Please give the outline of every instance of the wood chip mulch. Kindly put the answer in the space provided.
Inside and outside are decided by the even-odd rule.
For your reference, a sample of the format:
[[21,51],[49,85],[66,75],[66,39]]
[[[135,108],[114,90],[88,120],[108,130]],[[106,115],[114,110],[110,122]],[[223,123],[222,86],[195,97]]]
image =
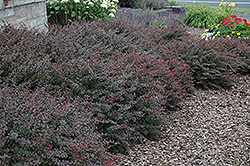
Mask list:
[[162,131],[163,135],[161,141],[146,141],[143,144],[137,145],[131,150],[129,155],[120,155],[124,158],[113,164],[119,166],[125,165],[134,166],[186,166],[203,165],[212,166],[230,166],[234,165],[239,166],[250,166],[250,75],[249,75],[239,77],[237,82],[230,90],[197,90],[196,88],[194,95],[183,101],[181,110],[173,113],[169,118],[169,125],[163,127]]

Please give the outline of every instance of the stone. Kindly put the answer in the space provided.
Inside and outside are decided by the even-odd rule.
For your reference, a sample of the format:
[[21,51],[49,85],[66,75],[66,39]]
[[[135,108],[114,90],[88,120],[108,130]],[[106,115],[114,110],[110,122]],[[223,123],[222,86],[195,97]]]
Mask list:
[[119,8],[118,11],[128,12],[137,13],[142,11],[142,9],[138,9],[128,8]]
[[168,16],[172,11],[172,9],[160,9],[162,10],[157,10],[156,13],[157,13],[161,16]]
[[185,10],[184,6],[165,6],[164,9],[171,9],[173,12],[178,13],[186,11]]
[[[20,23],[24,23],[28,28],[44,27],[43,25],[47,23],[46,0],[11,0],[6,8],[1,0],[0,3],[0,19],[9,23],[16,27],[20,26]],[[1,25],[4,23],[0,23]]]

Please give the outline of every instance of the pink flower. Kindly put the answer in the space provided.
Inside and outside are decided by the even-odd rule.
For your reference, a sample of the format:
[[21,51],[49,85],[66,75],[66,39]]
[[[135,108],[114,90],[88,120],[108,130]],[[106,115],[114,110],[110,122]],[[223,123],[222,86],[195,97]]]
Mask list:
[[245,19],[243,19],[243,21],[248,21]]
[[239,22],[236,22],[237,25],[239,25]]
[[232,18],[237,17],[236,15],[231,15]]
[[240,17],[243,17],[241,14]]
[[244,23],[248,26],[250,26],[250,23],[246,23],[248,22]]
[[8,4],[8,0],[5,1],[5,5],[7,8]]

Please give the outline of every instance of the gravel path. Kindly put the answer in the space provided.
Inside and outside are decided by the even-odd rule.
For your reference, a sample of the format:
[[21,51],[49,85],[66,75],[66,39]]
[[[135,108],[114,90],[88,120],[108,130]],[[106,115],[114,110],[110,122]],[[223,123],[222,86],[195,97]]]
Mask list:
[[161,141],[146,141],[144,144],[136,145],[129,155],[125,156],[114,165],[147,166],[154,166],[169,165],[174,166],[178,165],[183,166],[205,165],[209,166],[213,165],[218,166],[230,166],[235,165],[250,166],[250,75],[245,76],[241,76],[235,85],[229,90],[196,90],[194,95],[186,99],[182,104],[182,110],[175,112],[169,117],[169,125],[164,127]]

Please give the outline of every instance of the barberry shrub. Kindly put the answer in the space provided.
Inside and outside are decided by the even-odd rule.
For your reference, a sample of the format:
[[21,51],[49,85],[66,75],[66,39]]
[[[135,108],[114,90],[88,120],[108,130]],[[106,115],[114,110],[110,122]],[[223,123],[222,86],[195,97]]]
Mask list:
[[105,147],[105,143],[99,133],[94,132],[96,120],[93,118],[94,110],[90,109],[87,102],[71,102],[62,96],[53,96],[47,93],[45,88],[38,88],[34,91],[20,87],[12,88],[10,83],[9,85],[1,85],[0,94],[0,99],[1,103],[0,108],[0,149],[1,147],[0,156],[1,156],[0,165],[14,165],[18,164],[27,165],[68,165],[72,164],[81,165],[104,165],[108,162],[114,161],[115,156],[109,153]]
[[[72,114],[77,111],[83,112],[87,112],[86,116],[91,119],[94,124],[92,128],[92,123],[88,126],[90,131],[99,133],[102,139],[98,141],[99,135],[95,138],[101,148],[101,141],[103,141],[105,146],[111,152],[127,153],[134,143],[138,143],[145,139],[157,139],[161,134],[159,129],[161,125],[165,123],[167,113],[178,109],[179,101],[189,93],[192,89],[192,79],[190,75],[189,68],[182,60],[178,60],[176,56],[169,54],[168,59],[164,59],[159,56],[151,55],[140,49],[139,37],[143,35],[139,33],[137,42],[134,42],[131,36],[123,36],[127,33],[117,32],[125,27],[119,27],[120,22],[116,22],[109,19],[110,23],[117,24],[117,28],[109,29],[102,28],[101,20],[90,22],[77,22],[65,27],[53,26],[48,26],[48,33],[40,33],[37,31],[28,31],[24,26],[18,29],[14,28],[10,25],[4,25],[0,34],[0,38],[1,78],[1,84],[11,88],[17,87],[21,89],[28,88],[29,92],[35,95],[42,89],[51,96],[60,96],[61,102],[66,101],[73,104],[69,110]],[[68,116],[70,123],[79,123],[76,121],[88,121],[78,114]],[[60,120],[54,119],[50,124],[56,131],[57,121],[65,120],[63,114],[61,119],[59,112],[56,117]],[[44,146],[52,147],[57,140],[45,142]],[[72,128],[77,131],[78,139],[84,139],[81,135],[85,132]],[[41,118],[37,113],[33,115],[28,115],[30,120],[37,116]],[[93,140],[86,133],[86,142]],[[42,121],[38,121],[33,125],[42,126]],[[84,144],[76,144],[75,148],[79,149]],[[82,163],[87,159],[77,157]],[[38,103],[40,97],[43,102],[43,98],[38,96],[36,98]],[[45,105],[51,101],[46,102],[37,105]],[[95,154],[95,149],[89,151]],[[125,47],[132,48],[125,51]],[[11,111],[19,112],[15,108]],[[130,31],[124,28],[124,32]],[[20,124],[18,120],[14,123]],[[62,145],[57,148],[61,150]],[[26,110],[26,114],[31,113]],[[8,95],[2,95],[3,98]],[[129,45],[125,46],[124,42]],[[69,143],[71,147],[73,143]]]
[[187,37],[180,37],[180,40],[174,40],[171,42],[163,40],[160,44],[156,45],[150,52],[150,54],[154,54],[154,53],[163,57],[167,54],[173,54],[177,56],[181,59],[185,61],[185,63],[189,65],[195,81],[195,84],[203,88],[226,88],[231,86],[235,79],[234,78],[236,75],[249,73],[250,63],[249,64],[250,57],[249,46],[237,39],[230,39],[221,37],[221,38],[209,41],[201,39],[196,39],[191,35]]
[[[146,29],[147,33],[143,32],[142,36],[138,31],[134,33],[130,31],[126,33],[135,35],[136,40],[133,41],[138,45],[140,50],[144,50],[147,54],[169,58],[169,54],[173,54],[183,60],[188,64],[195,80],[196,84],[203,88],[213,88],[230,87],[234,80],[234,76],[238,74],[244,74],[249,73],[250,50],[246,40],[229,40],[224,38],[214,41],[209,42],[202,40],[196,40],[194,34],[188,35],[184,26],[175,20],[182,19],[185,14],[179,14],[179,17],[171,21],[171,17],[167,20],[154,14],[152,11],[144,11],[136,13],[119,11],[116,16],[116,20],[120,20],[129,25],[137,25]],[[159,21],[146,24],[146,20],[154,20],[157,18]]]
[[238,38],[234,38],[230,40],[230,39],[227,38],[226,40],[224,37],[224,40],[217,39],[220,41],[220,46],[224,46],[222,47],[217,47],[218,51],[227,51],[232,53],[240,58],[244,63],[243,63],[238,66],[237,73],[242,74],[249,74],[250,72],[250,48],[249,39],[243,39],[243,37],[240,41]]

